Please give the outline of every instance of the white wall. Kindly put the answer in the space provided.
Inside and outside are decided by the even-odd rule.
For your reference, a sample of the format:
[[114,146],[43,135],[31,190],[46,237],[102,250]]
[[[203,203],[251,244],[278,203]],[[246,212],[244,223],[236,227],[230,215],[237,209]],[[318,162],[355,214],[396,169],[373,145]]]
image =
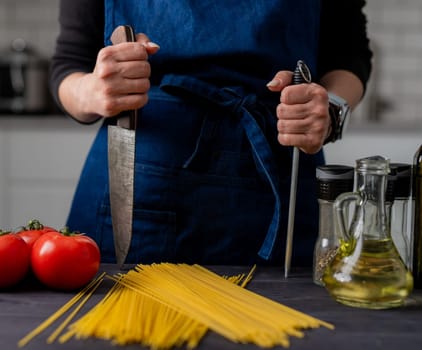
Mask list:
[[39,219],[42,223],[59,228],[64,227],[73,194],[86,155],[99,125],[84,126],[62,116],[36,117],[14,117],[0,116],[0,229],[6,230],[25,225],[31,219]]
[[335,164],[333,163],[355,166],[355,160],[365,157],[375,155],[380,155],[390,159],[391,162],[399,162],[412,164],[414,155],[419,147],[422,143],[422,127],[412,129],[400,130],[397,128],[391,128],[379,130],[365,130],[360,128],[348,130],[341,141],[324,146],[327,163]]

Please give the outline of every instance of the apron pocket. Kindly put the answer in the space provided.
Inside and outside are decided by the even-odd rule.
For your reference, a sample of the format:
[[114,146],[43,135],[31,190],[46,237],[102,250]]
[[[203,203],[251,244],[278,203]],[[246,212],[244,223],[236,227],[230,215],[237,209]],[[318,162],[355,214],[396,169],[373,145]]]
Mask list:
[[[164,259],[166,261],[170,261],[174,258],[174,253],[176,229],[176,213],[168,211],[147,210],[135,208],[133,212],[133,219],[132,240],[126,263],[132,264],[160,262]],[[110,209],[109,205],[103,205],[100,213],[98,229],[96,236],[96,241],[100,248],[103,262],[115,262],[115,257],[114,242]]]
[[140,209],[135,209],[133,215],[133,231],[131,247],[128,258],[131,262],[138,263],[148,263],[171,262],[174,260],[175,254],[176,228],[176,213],[169,211],[164,211]]

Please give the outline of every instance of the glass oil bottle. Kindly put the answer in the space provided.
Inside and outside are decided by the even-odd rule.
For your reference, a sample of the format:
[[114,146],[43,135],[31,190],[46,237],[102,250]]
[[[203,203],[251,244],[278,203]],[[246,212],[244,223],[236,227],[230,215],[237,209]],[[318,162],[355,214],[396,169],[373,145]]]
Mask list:
[[[389,172],[389,161],[380,155],[356,160],[356,192],[345,193],[340,195],[336,200],[334,206],[342,237],[338,253],[324,272],[323,281],[326,289],[336,301],[350,306],[373,309],[382,309],[402,306],[413,287],[413,278],[398,253],[390,234],[388,212],[385,205],[386,179]],[[354,213],[350,224],[348,227],[344,212],[351,203],[355,204]]]
[[313,282],[318,285],[323,285],[322,281],[322,277],[326,267],[337,253],[340,239],[334,215],[334,202],[338,195],[342,193],[353,191],[354,172],[354,168],[350,166],[332,164],[328,165],[318,166],[316,171],[317,185],[317,191],[319,207],[319,234],[314,248],[313,265]]

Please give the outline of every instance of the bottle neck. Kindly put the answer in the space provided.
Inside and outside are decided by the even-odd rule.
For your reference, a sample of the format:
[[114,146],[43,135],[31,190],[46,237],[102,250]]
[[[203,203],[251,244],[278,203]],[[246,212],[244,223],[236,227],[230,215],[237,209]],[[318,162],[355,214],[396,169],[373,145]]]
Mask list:
[[358,172],[357,179],[358,191],[363,199],[361,204],[360,213],[359,213],[363,227],[362,233],[369,239],[385,239],[390,238],[390,230],[389,226],[390,220],[389,216],[390,212],[387,208],[385,199],[386,187],[386,175],[383,175],[367,173],[362,174]]

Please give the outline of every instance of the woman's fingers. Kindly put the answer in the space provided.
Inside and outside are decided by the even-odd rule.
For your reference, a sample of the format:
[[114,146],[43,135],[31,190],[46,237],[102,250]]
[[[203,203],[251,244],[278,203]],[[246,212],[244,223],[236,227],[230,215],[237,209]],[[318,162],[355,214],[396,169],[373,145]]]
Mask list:
[[317,84],[301,84],[297,85],[287,86],[281,91],[280,103],[277,107],[276,112],[278,120],[277,124],[278,140],[280,144],[288,146],[296,146],[306,153],[315,153],[321,148],[329,130],[330,122],[328,111],[328,95],[326,90],[321,86]]

